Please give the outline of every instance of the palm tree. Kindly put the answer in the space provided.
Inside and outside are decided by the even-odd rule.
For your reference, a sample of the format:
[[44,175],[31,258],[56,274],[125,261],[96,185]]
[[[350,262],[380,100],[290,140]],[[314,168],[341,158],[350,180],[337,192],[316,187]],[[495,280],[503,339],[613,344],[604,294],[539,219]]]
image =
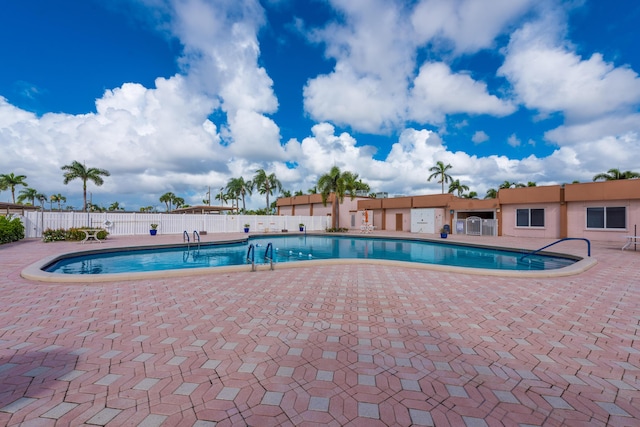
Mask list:
[[432,178],[440,178],[437,182],[442,184],[442,194],[444,194],[444,184],[449,182],[453,179],[445,172],[453,167],[449,163],[445,166],[442,161],[437,161],[435,166],[431,167],[428,171],[433,173],[428,177],[428,181],[431,181]]
[[505,181],[499,186],[499,189],[519,188],[523,188],[526,187],[525,184],[513,182]]
[[165,203],[166,207],[166,211],[169,212],[171,211],[172,204],[176,198],[175,194],[171,192],[168,192],[164,194],[159,198],[159,201]]
[[36,199],[40,200],[44,198],[44,199],[48,198],[44,194],[40,193],[35,189],[27,187],[21,190],[17,199],[18,203],[22,203],[26,200],[30,200],[32,206],[36,206]]
[[358,191],[369,192],[370,190],[370,186],[362,181],[362,179],[360,179],[358,174],[355,174],[349,171],[345,171],[343,174],[345,181],[347,189],[352,199],[356,196]]
[[185,205],[185,201],[183,198],[179,197],[175,197],[173,200],[173,202],[176,208],[184,207]]
[[318,192],[317,185],[307,190],[308,194],[318,194]]
[[222,206],[223,204],[224,206],[225,202],[226,202],[233,198],[233,195],[231,195],[228,193],[218,193],[217,195],[216,193],[215,199],[220,200]]
[[17,199],[17,202],[22,204],[26,201],[31,201],[31,205],[35,205],[35,199],[38,192],[37,190],[29,187],[25,187],[27,188],[24,188],[19,191],[19,195]]
[[10,189],[12,196],[12,202],[15,203],[15,186],[21,185],[26,187],[27,183],[25,182],[26,176],[24,175],[14,175],[14,173],[10,173],[8,174],[4,174],[0,175],[0,188],[5,189]]
[[459,180],[457,179],[453,180],[449,186],[448,193],[452,193],[457,192],[459,197],[465,192],[463,191],[468,191],[469,189],[468,185],[461,184]]
[[488,189],[484,199],[493,199],[497,198],[498,193],[496,189],[492,188]]
[[282,191],[282,185],[276,177],[274,173],[267,175],[264,169],[257,170],[253,180],[254,185],[258,192],[263,195],[266,195],[266,211],[270,212],[269,196],[274,194],[275,191]]
[[352,200],[355,196],[354,191],[354,178],[358,176],[348,171],[342,173],[338,166],[333,166],[327,174],[322,175],[319,179],[316,187],[320,192],[324,206],[326,206],[328,198],[331,193],[335,193],[335,200],[332,207],[334,211],[332,215],[335,219],[335,228],[339,228],[339,206],[344,200],[345,195],[350,192]]
[[50,201],[53,203],[58,203],[58,211],[61,211],[61,203],[66,202],[66,197],[59,193],[58,194],[52,195],[50,197]]
[[228,181],[227,186],[227,190],[231,193],[236,195],[236,201],[239,196],[242,200],[243,206],[242,210],[245,211],[246,209],[245,198],[246,194],[251,195],[253,190],[253,183],[250,181],[245,181],[243,177],[237,178],[232,178]]
[[106,212],[108,209],[106,207],[95,204],[89,203],[91,213],[92,212]]
[[116,211],[123,210],[125,209],[121,207],[118,201],[114,201],[109,207],[108,210],[111,211]]
[[83,183],[83,211],[87,212],[87,181],[92,181],[95,185],[100,186],[104,183],[103,176],[110,176],[110,172],[105,169],[97,168],[87,168],[84,164],[77,161],[73,161],[72,164],[62,166],[61,169],[65,171],[64,176],[64,184],[66,185],[71,181],[77,179],[81,179]]
[[478,197],[478,196],[477,192],[473,191],[471,191],[467,194],[462,194],[462,197],[468,199],[477,199]]
[[602,173],[598,174],[593,177],[593,181],[604,180],[606,181],[626,179],[639,178],[640,174],[635,172],[629,171],[621,172],[619,169],[613,168],[607,171],[606,173]]

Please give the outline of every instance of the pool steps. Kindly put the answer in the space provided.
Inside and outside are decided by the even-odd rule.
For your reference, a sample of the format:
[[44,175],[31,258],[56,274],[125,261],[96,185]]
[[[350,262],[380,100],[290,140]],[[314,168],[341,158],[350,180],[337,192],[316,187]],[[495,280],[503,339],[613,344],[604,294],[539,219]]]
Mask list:
[[[255,258],[255,251],[257,246],[250,244],[248,248],[246,259],[248,263],[251,263],[251,271],[256,271]],[[264,260],[269,262],[270,266],[270,270],[274,270],[273,251],[273,245],[270,241],[266,247],[264,256]]]

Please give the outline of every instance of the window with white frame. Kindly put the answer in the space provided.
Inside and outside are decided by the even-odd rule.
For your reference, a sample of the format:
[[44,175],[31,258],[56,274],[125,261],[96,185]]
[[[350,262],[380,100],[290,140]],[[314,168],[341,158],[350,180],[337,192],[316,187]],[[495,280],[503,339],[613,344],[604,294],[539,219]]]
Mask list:
[[586,227],[589,229],[626,229],[626,207],[586,207]]
[[545,210],[541,208],[537,208],[535,209],[516,209],[516,227],[545,227]]

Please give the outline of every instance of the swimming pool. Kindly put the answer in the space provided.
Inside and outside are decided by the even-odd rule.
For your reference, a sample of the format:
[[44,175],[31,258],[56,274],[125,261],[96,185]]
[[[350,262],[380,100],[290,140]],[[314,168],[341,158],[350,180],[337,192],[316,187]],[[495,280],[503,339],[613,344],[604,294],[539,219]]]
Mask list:
[[385,260],[484,269],[519,271],[544,271],[564,268],[575,263],[576,258],[538,254],[523,258],[524,252],[430,241],[371,237],[308,235],[297,235],[277,236],[252,237],[245,241],[231,243],[147,248],[143,249],[122,249],[63,256],[44,266],[43,270],[52,273],[75,275],[94,275],[142,272],[229,266],[246,265],[249,246],[252,245],[256,264],[264,263],[266,248],[272,243],[274,263],[282,263],[338,259],[358,259]]

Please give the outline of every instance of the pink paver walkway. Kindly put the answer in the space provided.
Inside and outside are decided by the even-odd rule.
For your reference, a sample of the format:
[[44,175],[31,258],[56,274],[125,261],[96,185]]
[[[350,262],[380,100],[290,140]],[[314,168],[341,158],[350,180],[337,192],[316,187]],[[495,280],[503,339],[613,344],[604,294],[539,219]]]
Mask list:
[[[640,251],[620,251],[623,242],[593,244],[593,254],[599,264],[580,275],[557,278],[504,278],[375,265],[339,265],[149,280],[79,285],[36,283],[19,277],[23,266],[54,253],[82,249],[80,244],[30,241],[0,246],[0,425],[51,426],[83,425],[200,426],[348,425],[353,426],[533,426],[640,426]],[[550,241],[475,237],[477,241],[537,248]],[[114,238],[101,246],[151,243],[150,238]],[[557,249],[586,255],[585,242],[565,242]],[[156,241],[179,240],[166,236]]]

